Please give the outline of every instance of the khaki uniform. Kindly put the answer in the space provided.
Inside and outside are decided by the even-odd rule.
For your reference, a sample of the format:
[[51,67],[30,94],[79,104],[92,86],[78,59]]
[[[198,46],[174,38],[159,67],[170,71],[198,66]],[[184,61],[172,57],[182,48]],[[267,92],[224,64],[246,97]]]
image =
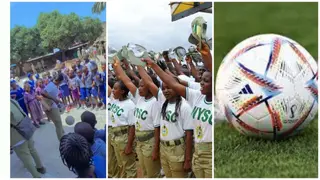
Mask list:
[[160,177],[160,173],[161,169],[160,158],[155,161],[152,160],[152,154],[154,147],[154,140],[155,142],[154,135],[154,131],[141,131],[143,132],[136,131],[137,142],[137,146],[136,149],[139,161],[140,166],[143,172],[143,177],[148,178],[156,178]]
[[195,151],[193,155],[192,166],[193,171],[197,179],[198,178],[212,178],[212,144],[211,142],[209,143],[195,143]]
[[[42,175],[38,172],[36,168],[42,168],[43,166],[39,156],[34,146],[34,141],[32,137],[28,140],[27,140],[22,136],[14,128],[10,128],[10,146],[12,146],[19,159],[21,160],[27,170],[31,173],[34,178],[40,178]],[[14,125],[17,125],[26,115],[21,108],[17,102],[13,100],[11,100],[10,107],[10,123]],[[35,164],[37,166],[34,166],[34,162]]]
[[62,122],[59,108],[51,108],[51,110],[49,111],[45,111],[46,115],[47,115],[48,119],[52,120],[53,124],[54,123],[56,130],[56,134],[59,141],[60,141],[61,138],[64,134],[65,133],[62,125]]
[[113,178],[119,178],[120,176],[120,171],[116,156],[114,147],[112,143],[112,139],[114,138],[114,135],[112,131],[112,127],[109,127],[108,130],[108,177]]
[[184,171],[185,152],[186,146],[185,148],[185,143],[183,138],[180,139],[181,144],[177,145],[174,144],[174,141],[161,141],[160,146],[160,150],[161,164],[163,169],[166,176],[166,178],[187,178],[188,173]]
[[120,172],[120,178],[136,178],[137,176],[136,159],[136,155],[134,151],[134,146],[133,149],[133,153],[126,155],[125,156],[124,151],[128,141],[128,126],[121,126],[119,127],[113,127],[112,129],[114,136],[115,137],[111,139],[111,144],[114,148],[114,150],[118,164]]
[[177,145],[174,144],[174,141],[161,141],[160,146],[160,151],[161,163],[164,173],[166,176],[166,178],[186,178],[188,174],[189,173],[185,172],[183,167],[184,163],[186,146],[183,138],[179,140],[181,144]]

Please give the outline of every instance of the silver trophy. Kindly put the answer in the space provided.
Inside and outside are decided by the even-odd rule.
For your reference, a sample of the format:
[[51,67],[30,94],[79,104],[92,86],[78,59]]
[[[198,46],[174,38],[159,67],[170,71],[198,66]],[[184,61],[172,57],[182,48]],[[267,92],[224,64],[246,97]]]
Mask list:
[[191,56],[192,60],[196,63],[202,62],[202,57],[201,55],[194,46],[190,46],[188,49],[188,53],[185,55]]
[[132,64],[140,66],[146,66],[146,63],[140,60],[143,58],[145,58],[149,57],[149,55],[147,51],[147,49],[142,46],[137,44],[129,43],[128,45],[123,47],[122,50],[122,56],[127,59],[130,64]]
[[173,50],[177,56],[180,61],[183,61],[184,57],[186,56],[187,52],[184,47],[178,46],[180,47],[177,47]]

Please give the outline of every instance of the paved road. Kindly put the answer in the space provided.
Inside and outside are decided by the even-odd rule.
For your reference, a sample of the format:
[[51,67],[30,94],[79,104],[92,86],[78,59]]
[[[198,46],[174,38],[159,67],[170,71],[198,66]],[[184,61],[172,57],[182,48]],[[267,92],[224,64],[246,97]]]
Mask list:
[[[47,123],[36,131],[34,135],[35,145],[36,149],[37,149],[42,161],[47,170],[45,177],[58,178],[75,178],[76,176],[70,171],[68,169],[62,162],[60,156],[59,149],[59,143],[57,139],[54,126],[52,122],[44,121]],[[15,153],[12,153],[10,159],[11,165],[10,163],[11,168],[10,173],[11,178],[32,178],[31,174],[24,168],[22,163],[17,157]],[[74,125],[70,126],[65,123],[64,119],[69,115],[73,116],[76,120],[76,122],[80,122],[80,114],[86,110],[81,109],[77,110],[78,109],[73,109],[68,113],[64,113],[62,116],[64,128],[66,132],[73,132]],[[93,110],[96,116],[98,123],[96,127],[99,129],[104,128],[106,121],[106,110]]]

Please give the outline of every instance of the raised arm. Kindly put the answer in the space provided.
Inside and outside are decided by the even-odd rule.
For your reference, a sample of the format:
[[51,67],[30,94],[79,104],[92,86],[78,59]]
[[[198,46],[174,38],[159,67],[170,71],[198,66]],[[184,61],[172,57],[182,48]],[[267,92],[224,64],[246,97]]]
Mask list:
[[174,65],[177,75],[184,75],[184,73],[182,71],[181,65],[178,63],[176,59],[172,59],[172,61]]
[[201,46],[202,47],[200,50],[198,45],[198,48],[197,48],[200,53],[201,53],[204,65],[211,73],[212,71],[212,57],[209,46],[203,41],[200,43],[202,43]]
[[139,66],[138,67],[138,71],[140,75],[143,80],[148,86],[148,87],[151,92],[153,96],[157,98],[158,94],[158,90],[159,90],[158,88],[153,82],[151,78],[147,73],[143,67]]
[[113,65],[113,67],[118,79],[120,79],[126,86],[130,91],[132,95],[135,95],[135,93],[137,89],[137,87],[133,84],[131,80],[126,74],[123,70],[120,64],[120,61],[117,59]]
[[189,65],[191,69],[191,73],[194,78],[195,78],[196,82],[200,82],[200,79],[199,79],[197,70],[195,66],[192,61],[192,58],[189,56],[187,56],[186,59],[186,61]]
[[132,78],[137,82],[141,81],[140,80],[140,78],[136,75],[134,71],[136,70],[131,66],[130,65],[127,60],[123,60],[123,62],[125,66],[127,72],[130,77],[131,75],[131,79]]
[[144,60],[156,73],[161,79],[164,83],[165,83],[171,88],[175,91],[181,96],[185,98],[186,98],[186,87],[182,85],[174,79],[175,78],[171,76],[165,72],[156,64],[149,58],[144,59]]

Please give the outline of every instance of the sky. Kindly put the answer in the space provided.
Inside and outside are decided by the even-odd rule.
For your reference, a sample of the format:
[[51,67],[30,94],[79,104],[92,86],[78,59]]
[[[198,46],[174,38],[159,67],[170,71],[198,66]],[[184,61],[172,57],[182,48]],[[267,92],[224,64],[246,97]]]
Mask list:
[[124,45],[128,43],[134,43],[139,44],[150,50],[158,52],[171,48],[174,48],[178,46],[182,46],[188,48],[192,45],[188,42],[188,38],[191,32],[191,23],[194,18],[201,16],[206,20],[208,25],[207,36],[211,39],[213,29],[212,24],[213,14],[202,13],[198,13],[176,21],[171,23],[171,10],[169,5],[170,1],[154,1],[156,0],[148,1],[119,1],[109,1],[107,4],[109,8],[107,13],[108,41],[108,45],[118,50]]
[[106,9],[100,15],[96,14],[92,14],[91,9],[93,6],[94,2],[10,2],[10,29],[14,28],[15,25],[20,25],[28,27],[32,27],[37,24],[37,19],[40,13],[43,12],[47,13],[52,11],[57,10],[62,14],[69,14],[73,12],[80,16],[80,17],[89,16],[93,18],[98,18],[105,23],[106,19]]

